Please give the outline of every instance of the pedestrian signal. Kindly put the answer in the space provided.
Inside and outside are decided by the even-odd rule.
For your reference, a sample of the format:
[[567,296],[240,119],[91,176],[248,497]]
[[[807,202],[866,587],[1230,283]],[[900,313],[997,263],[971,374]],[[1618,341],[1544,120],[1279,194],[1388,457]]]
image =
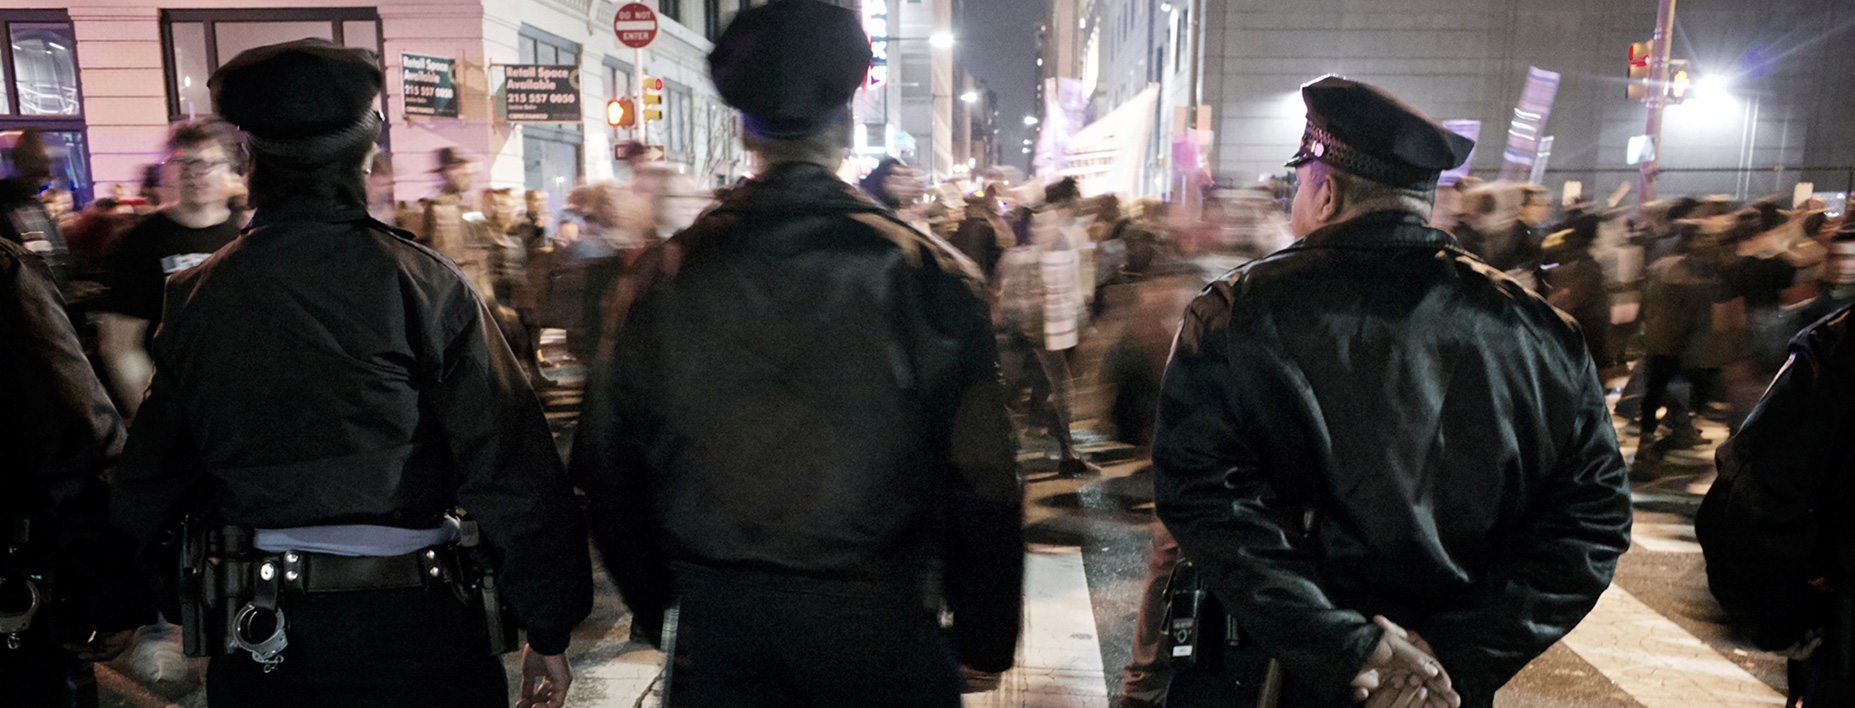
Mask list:
[[642,82],[643,94],[642,98],[643,108],[643,121],[655,121],[662,120],[662,113],[659,107],[662,103],[661,94],[663,83],[662,78],[646,77]]
[[1669,103],[1678,103],[1683,101],[1690,95],[1693,79],[1687,60],[1671,60],[1669,78],[1666,95]]
[[636,116],[632,100],[626,98],[609,101],[606,108],[606,118],[609,126],[627,128],[633,127],[636,122]]

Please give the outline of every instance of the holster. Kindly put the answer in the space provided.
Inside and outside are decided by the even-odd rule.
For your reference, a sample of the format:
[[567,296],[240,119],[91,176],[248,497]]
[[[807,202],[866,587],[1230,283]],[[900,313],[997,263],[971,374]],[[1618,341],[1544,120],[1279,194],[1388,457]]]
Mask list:
[[461,536],[457,548],[464,583],[453,587],[460,591],[460,598],[468,602],[474,600],[483,610],[489,647],[492,654],[505,654],[520,648],[521,644],[515,615],[504,606],[497,564],[487,548],[482,545],[480,531],[475,520],[464,518],[460,520]]

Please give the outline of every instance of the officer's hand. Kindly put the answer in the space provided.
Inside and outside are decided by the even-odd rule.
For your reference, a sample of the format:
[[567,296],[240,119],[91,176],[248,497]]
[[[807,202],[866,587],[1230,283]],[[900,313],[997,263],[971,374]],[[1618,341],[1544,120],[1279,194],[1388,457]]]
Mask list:
[[112,660],[133,645],[136,639],[138,630],[130,629],[113,632],[96,634],[89,641],[82,643],[68,643],[63,646],[75,655],[80,661],[101,662]]
[[[1396,694],[1382,697],[1388,700],[1413,700],[1409,705],[1424,705],[1430,708],[1458,708],[1461,697],[1455,692],[1447,674],[1424,641],[1381,615],[1372,619],[1386,630],[1383,637],[1351,683],[1354,701],[1367,701],[1377,694],[1383,692]],[[1404,695],[1410,689],[1421,685],[1426,695],[1420,698],[1410,698]]]
[[566,694],[572,682],[572,673],[564,654],[543,655],[525,646],[524,651],[521,688],[517,708],[561,708],[565,703]]

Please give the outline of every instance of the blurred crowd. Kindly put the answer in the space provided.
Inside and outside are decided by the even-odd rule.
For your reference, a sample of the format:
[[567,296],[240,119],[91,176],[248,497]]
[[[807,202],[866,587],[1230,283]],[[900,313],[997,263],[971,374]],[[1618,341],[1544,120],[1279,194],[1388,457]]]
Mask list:
[[[1618,415],[1635,422],[1637,474],[1649,476],[1666,453],[1705,444],[1693,416],[1710,414],[1733,429],[1784,362],[1787,341],[1799,330],[1855,299],[1855,233],[1813,201],[1790,208],[1776,198],[1740,203],[1724,197],[1684,197],[1650,204],[1642,210],[1588,201],[1555,204],[1543,186],[1464,180],[1439,190],[1432,225],[1452,232],[1463,249],[1540,294],[1579,323],[1602,376],[1622,386]],[[1189,296],[1213,276],[1290,245],[1286,213],[1293,186],[1282,182],[1208,189],[1190,211],[1159,199],[1083,194],[1072,177],[1046,182],[1007,168],[986,169],[973,178],[930,184],[920,170],[889,157],[854,179],[854,187],[907,223],[954,246],[990,290],[1002,359],[1028,442],[1045,445],[1063,477],[1094,472],[1076,436],[1144,445],[1150,434],[1152,401],[1171,338]],[[369,176],[369,214],[451,259],[482,294],[538,388],[551,385],[539,337],[546,327],[565,331],[568,358],[590,362],[604,333],[603,301],[610,286],[643,249],[682,230],[729,191],[705,189],[633,144],[618,179],[573,187],[555,214],[545,192],[477,187],[479,165],[447,147],[433,157],[431,192],[417,200],[394,200],[393,159],[380,153]],[[6,140],[16,166],[7,210],[18,239],[47,257],[116,402],[131,416],[151,372],[144,346],[160,319],[161,281],[234,239],[250,218],[240,148],[229,126],[205,119],[177,124],[138,194],[115,192],[78,209],[62,188],[34,189],[34,136],[17,132]],[[50,226],[20,229],[37,218]]]

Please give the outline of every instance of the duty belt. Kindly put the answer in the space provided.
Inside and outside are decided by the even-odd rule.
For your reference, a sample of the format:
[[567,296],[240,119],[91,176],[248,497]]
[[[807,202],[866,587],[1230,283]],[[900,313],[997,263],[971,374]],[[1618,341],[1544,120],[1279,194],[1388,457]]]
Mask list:
[[235,647],[248,652],[268,673],[283,661],[283,651],[288,645],[287,632],[288,622],[279,601],[280,595],[291,594],[420,588],[432,583],[446,583],[462,594],[456,554],[451,547],[434,547],[402,555],[387,557],[355,557],[303,552],[287,552],[262,556],[252,561],[251,597],[232,618],[230,640]]

